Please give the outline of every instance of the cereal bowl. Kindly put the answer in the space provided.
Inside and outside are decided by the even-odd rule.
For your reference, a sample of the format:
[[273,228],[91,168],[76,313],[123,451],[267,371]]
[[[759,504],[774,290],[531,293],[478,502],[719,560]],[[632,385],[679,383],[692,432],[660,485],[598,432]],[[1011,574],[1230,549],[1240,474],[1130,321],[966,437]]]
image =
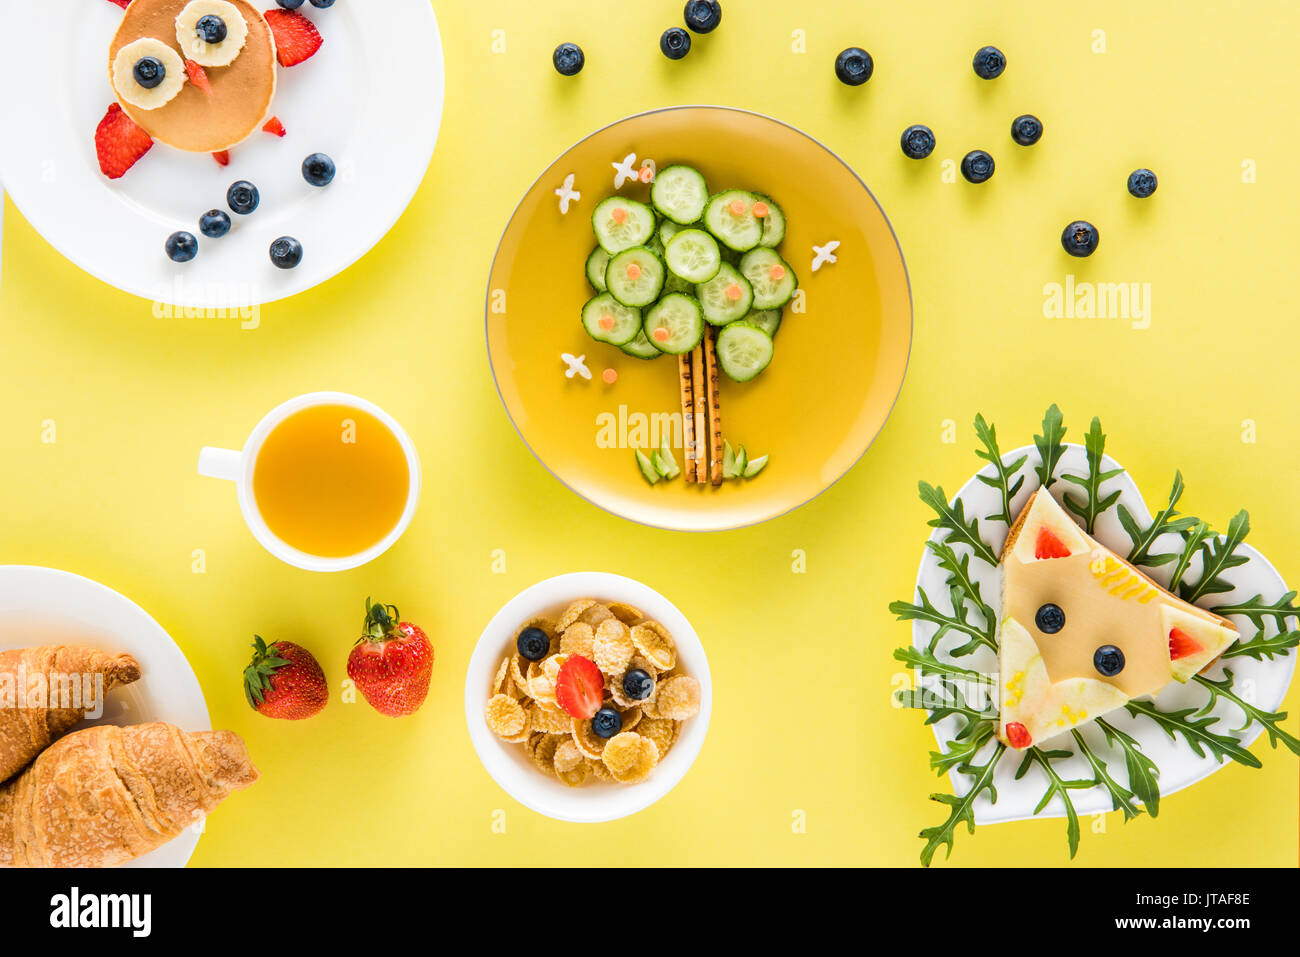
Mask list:
[[[618,819],[645,809],[670,791],[685,775],[701,749],[708,728],[712,701],[711,677],[703,646],[687,619],[670,601],[644,584],[622,576],[598,572],[578,572],[547,579],[524,590],[505,605],[485,628],[474,650],[467,671],[465,693],[466,718],[471,741],[487,772],[511,797],[540,814],[563,821],[595,823]],[[681,724],[679,735],[647,780],[633,785],[595,781],[580,787],[570,787],[536,767],[522,744],[512,744],[496,736],[489,728],[484,713],[500,663],[513,651],[512,643],[521,625],[537,616],[546,615],[574,600],[587,597],[637,606],[648,618],[661,624],[674,636],[679,670],[700,682],[700,711]]]

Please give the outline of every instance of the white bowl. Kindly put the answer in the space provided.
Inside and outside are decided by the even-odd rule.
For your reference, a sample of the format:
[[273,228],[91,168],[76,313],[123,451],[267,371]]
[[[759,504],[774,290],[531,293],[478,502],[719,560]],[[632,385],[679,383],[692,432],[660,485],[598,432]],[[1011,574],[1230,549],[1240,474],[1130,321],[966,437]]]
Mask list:
[[[649,587],[623,576],[598,572],[578,572],[550,578],[525,589],[502,608],[485,628],[474,650],[467,671],[465,694],[466,717],[471,741],[487,772],[511,797],[536,812],[559,820],[592,823],[614,820],[642,811],[669,792],[685,775],[701,749],[708,728],[712,701],[711,677],[703,646],[688,620],[671,602]],[[698,680],[702,690],[700,713],[684,723],[678,740],[647,781],[634,786],[595,782],[573,789],[539,771],[520,744],[504,743],[489,730],[483,715],[492,682],[503,658],[512,651],[511,642],[523,621],[583,597],[630,603],[664,626],[675,638],[680,670]]]

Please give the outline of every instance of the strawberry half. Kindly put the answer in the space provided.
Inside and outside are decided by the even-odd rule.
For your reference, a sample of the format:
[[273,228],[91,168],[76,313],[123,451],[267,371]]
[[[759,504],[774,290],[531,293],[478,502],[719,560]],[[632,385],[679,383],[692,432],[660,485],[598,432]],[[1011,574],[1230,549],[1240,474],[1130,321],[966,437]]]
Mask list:
[[124,10],[130,5],[131,0],[108,0]]
[[262,128],[263,131],[280,137],[286,136],[287,132],[283,124],[278,117],[272,116]]
[[144,155],[150,150],[153,144],[151,137],[128,116],[118,103],[113,103],[97,127],[94,139],[100,169],[110,179],[120,178]]
[[590,660],[580,655],[572,655],[561,667],[556,680],[556,701],[571,716],[581,719],[591,719],[603,704],[604,690],[604,678],[598,667]]
[[195,61],[186,58],[185,63],[185,68],[190,81],[199,89],[206,94],[210,95],[213,91],[210,81],[203,66]]
[[1041,560],[1069,557],[1071,553],[1068,548],[1057,535],[1044,525],[1039,529],[1035,545],[1035,558]]
[[1200,652],[1204,650],[1203,646],[1193,638],[1178,628],[1170,630],[1169,643],[1170,657],[1171,661],[1187,657]]
[[264,15],[272,31],[276,45],[278,62],[285,67],[291,67],[309,59],[319,50],[323,43],[323,39],[310,19],[295,11],[281,9],[267,10]]

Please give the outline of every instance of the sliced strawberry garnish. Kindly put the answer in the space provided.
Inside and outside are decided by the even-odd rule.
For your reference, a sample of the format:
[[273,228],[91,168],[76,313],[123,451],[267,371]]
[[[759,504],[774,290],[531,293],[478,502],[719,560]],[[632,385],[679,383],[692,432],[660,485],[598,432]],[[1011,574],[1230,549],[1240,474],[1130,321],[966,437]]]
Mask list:
[[128,116],[118,103],[113,103],[97,127],[95,134],[95,147],[101,171],[110,179],[121,178],[153,145],[151,137]]
[[1204,647],[1196,640],[1180,629],[1175,628],[1170,631],[1169,638],[1170,661],[1181,659],[1203,651]]
[[283,67],[291,67],[312,57],[319,49],[323,43],[323,39],[310,19],[295,11],[289,10],[278,9],[265,11],[264,16],[271,28],[276,45],[278,61]]
[[278,117],[272,116],[262,128],[263,131],[280,137],[286,136],[287,132],[283,124]]
[[1029,746],[1032,742],[1031,737],[1023,724],[1017,722],[1007,723],[1005,730],[1007,741],[1013,747],[1019,749],[1023,749]]
[[131,0],[108,0],[111,2],[119,6],[120,8],[125,9],[129,6]]
[[1035,558],[1040,560],[1069,557],[1071,552],[1061,539],[1048,527],[1044,526],[1039,529],[1035,545]]
[[209,79],[203,66],[195,61],[186,58],[185,63],[185,68],[190,81],[200,90],[206,94],[212,94],[212,87]]
[[597,666],[591,660],[579,655],[572,655],[561,667],[556,680],[556,702],[571,716],[581,719],[588,719],[595,715],[603,703],[604,689],[604,678]]
[[230,164],[230,155],[229,151],[219,151],[212,154],[213,157],[220,166],[225,167]]

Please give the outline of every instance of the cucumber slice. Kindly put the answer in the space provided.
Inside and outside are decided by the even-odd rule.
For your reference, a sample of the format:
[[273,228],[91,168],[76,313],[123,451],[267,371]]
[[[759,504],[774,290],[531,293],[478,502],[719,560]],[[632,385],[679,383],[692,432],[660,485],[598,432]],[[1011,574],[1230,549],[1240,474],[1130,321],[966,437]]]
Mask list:
[[598,245],[589,256],[585,266],[588,282],[596,292],[601,293],[606,291],[605,274],[610,257],[608,252],[602,247]]
[[650,485],[654,485],[659,481],[661,477],[652,464],[651,459],[639,450],[634,450],[635,460],[642,475]]
[[749,460],[742,474],[744,478],[749,479],[753,478],[759,474],[765,467],[769,458],[769,454],[765,454],[756,458]]
[[633,340],[641,327],[642,318],[640,309],[625,306],[619,303],[608,292],[596,296],[587,302],[582,308],[582,324],[592,338],[598,341],[621,346]]
[[695,169],[682,165],[674,165],[658,171],[651,192],[651,200],[655,209],[666,218],[680,225],[689,225],[699,220],[709,199],[709,194],[704,177]]
[[742,318],[746,321],[755,325],[774,338],[782,320],[782,309],[770,309],[768,310],[754,310]]
[[606,286],[610,294],[622,305],[637,308],[650,305],[659,298],[665,280],[665,268],[661,259],[650,249],[644,246],[635,246],[617,253],[610,258],[605,277]]
[[686,294],[669,294],[645,312],[643,327],[645,334],[654,347],[661,352],[674,355],[688,353],[702,341],[706,324],[698,301]]
[[696,289],[705,319],[712,325],[723,326],[744,317],[750,312],[753,300],[753,292],[750,282],[733,266],[724,262],[715,277],[707,283],[697,285]]
[[724,440],[724,449],[722,471],[724,478],[733,478],[737,477],[735,469],[736,459],[734,451],[728,440]]
[[717,242],[709,233],[699,229],[685,229],[673,236],[665,247],[665,260],[668,268],[673,274],[692,283],[701,283],[709,281],[717,275],[722,261]]
[[767,368],[771,361],[774,351],[771,337],[758,327],[742,320],[730,324],[718,333],[716,347],[720,368],[735,382],[746,382],[753,379]]
[[680,468],[666,439],[663,439],[659,450],[651,456],[652,463],[655,469],[662,478],[670,480],[680,475]]
[[767,215],[760,218],[763,224],[763,230],[759,245],[775,249],[784,240],[786,229],[786,220],[783,210],[774,200],[767,196],[760,194],[756,194],[761,202],[768,207]]
[[644,204],[621,196],[612,196],[599,203],[592,214],[593,230],[600,245],[611,255],[631,247],[642,245],[649,240],[656,227],[656,218],[652,209]]
[[772,248],[760,247],[745,254],[740,265],[740,271],[751,283],[754,293],[753,307],[759,310],[774,309],[783,306],[791,300],[798,285],[797,277],[788,264]]
[[624,353],[635,358],[646,360],[659,358],[662,354],[649,340],[643,330],[639,330],[633,339],[619,347]]
[[671,239],[674,236],[685,228],[702,228],[701,224],[697,222],[684,226],[665,218],[660,221],[657,232],[658,237],[662,244],[666,245]]
[[728,190],[716,195],[709,201],[704,214],[704,223],[709,232],[726,246],[739,252],[745,252],[757,246],[762,238],[763,222],[753,214],[753,205],[758,199],[754,194],[741,190]]

